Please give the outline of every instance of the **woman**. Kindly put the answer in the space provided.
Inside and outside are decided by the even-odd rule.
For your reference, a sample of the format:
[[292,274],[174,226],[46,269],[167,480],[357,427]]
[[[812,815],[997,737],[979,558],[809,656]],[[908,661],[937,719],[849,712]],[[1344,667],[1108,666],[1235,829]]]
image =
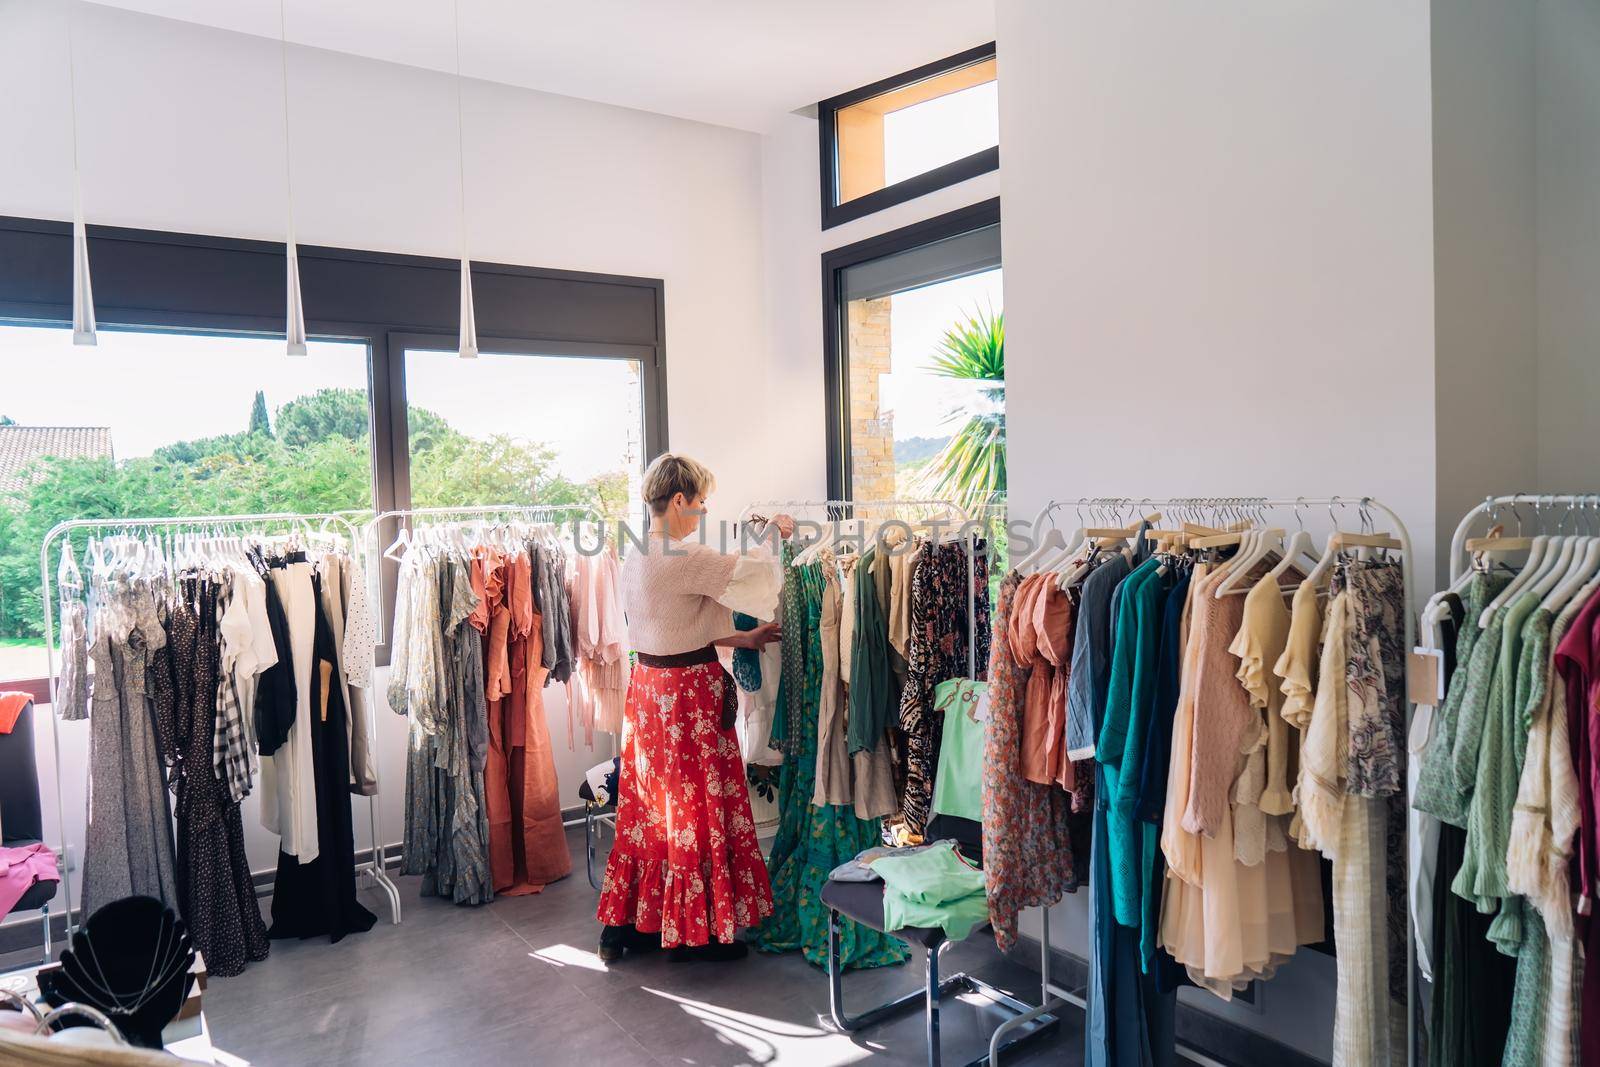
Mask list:
[[[630,680],[624,725],[615,844],[608,860],[597,916],[604,925],[598,954],[603,961],[658,945],[677,951],[677,958],[735,959],[748,952],[734,932],[757,923],[772,912],[771,884],[758,845],[738,742],[723,703],[734,699],[733,682],[719,660],[718,649],[760,649],[782,635],[773,621],[747,631],[735,631],[733,610],[767,621],[775,617],[782,572],[772,555],[760,547],[732,556],[690,538],[699,529],[714,480],[708,468],[686,457],[664,454],[645,472],[642,494],[651,511],[651,528],[645,546],[630,553],[622,568],[622,588],[631,641],[638,661]],[[781,515],[772,520],[783,537],[792,534],[793,520]]]

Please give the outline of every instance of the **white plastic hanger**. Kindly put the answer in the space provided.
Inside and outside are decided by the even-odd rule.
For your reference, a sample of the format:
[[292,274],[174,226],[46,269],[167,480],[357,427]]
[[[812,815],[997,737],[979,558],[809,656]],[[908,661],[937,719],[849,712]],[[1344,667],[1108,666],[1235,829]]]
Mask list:
[[405,555],[411,546],[412,535],[409,527],[402,526],[396,539],[383,553],[383,558],[399,562],[403,561]]
[[1547,558],[1553,558],[1555,553],[1551,551],[1550,539],[1542,534],[1534,537],[1528,560],[1524,567],[1484,610],[1478,620],[1480,628],[1487,628],[1494,613],[1541,577]]
[[1572,561],[1558,582],[1554,585],[1540,605],[1541,609],[1555,614],[1560,612],[1580,589],[1593,577],[1600,565],[1600,538],[1584,536],[1572,538],[1575,544]]
[[1233,557],[1233,565],[1215,589],[1214,598],[1219,599],[1248,579],[1252,570],[1275,550],[1282,552],[1284,531],[1275,527],[1246,531],[1252,535],[1249,541],[1241,545],[1240,552]]

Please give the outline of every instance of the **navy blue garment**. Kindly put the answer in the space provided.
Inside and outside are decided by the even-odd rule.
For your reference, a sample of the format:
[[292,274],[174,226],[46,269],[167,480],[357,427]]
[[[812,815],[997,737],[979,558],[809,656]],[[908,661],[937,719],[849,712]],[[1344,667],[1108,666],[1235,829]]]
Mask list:
[[[1144,748],[1144,757],[1135,805],[1135,819],[1161,828],[1171,754],[1171,736],[1181,681],[1182,657],[1182,616],[1193,573],[1186,568],[1178,576],[1168,595],[1161,621],[1154,696]],[[1144,967],[1154,976],[1158,992],[1169,993],[1184,985],[1192,985],[1186,970],[1159,946],[1145,946],[1151,950]],[[1164,855],[1158,846],[1154,853],[1152,875],[1148,883],[1157,899],[1147,904],[1159,917],[1166,870]]]

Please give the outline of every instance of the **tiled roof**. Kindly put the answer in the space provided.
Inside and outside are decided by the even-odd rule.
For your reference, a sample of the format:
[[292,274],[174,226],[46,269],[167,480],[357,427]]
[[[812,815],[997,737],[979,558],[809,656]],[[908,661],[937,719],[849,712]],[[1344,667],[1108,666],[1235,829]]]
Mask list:
[[26,469],[38,459],[49,456],[68,458],[113,458],[113,452],[110,427],[0,425],[0,495],[24,489],[27,485]]

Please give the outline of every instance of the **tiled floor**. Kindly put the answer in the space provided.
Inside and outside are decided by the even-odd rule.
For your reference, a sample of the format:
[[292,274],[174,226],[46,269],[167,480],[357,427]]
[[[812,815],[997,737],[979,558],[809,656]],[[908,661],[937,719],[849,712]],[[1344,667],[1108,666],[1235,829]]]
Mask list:
[[[922,1014],[916,1011],[857,1036],[838,1034],[828,1020],[827,977],[796,954],[778,957],[759,955],[731,964],[671,964],[660,954],[604,965],[596,958],[595,894],[582,873],[582,831],[573,831],[574,875],[537,896],[501,899],[483,908],[462,908],[418,896],[416,878],[400,879],[406,906],[402,925],[390,925],[380,910],[380,926],[341,942],[274,943],[271,957],[237,978],[212,980],[204,998],[213,1041],[223,1050],[256,1065],[585,1064],[601,1067],[645,1065],[736,1065],[925,1064]],[[1039,996],[1035,973],[1000,956],[990,937],[979,935],[945,953],[946,971],[967,970],[1031,1003]],[[943,1012],[945,1063],[962,1064],[982,1053],[998,1015],[959,1000]],[[846,975],[847,998],[857,1009],[920,986],[920,959],[903,966]],[[1082,1017],[1070,1010],[1058,1033],[1041,1036],[1007,1063],[1081,1063]],[[363,900],[377,910],[379,895],[366,890]]]

